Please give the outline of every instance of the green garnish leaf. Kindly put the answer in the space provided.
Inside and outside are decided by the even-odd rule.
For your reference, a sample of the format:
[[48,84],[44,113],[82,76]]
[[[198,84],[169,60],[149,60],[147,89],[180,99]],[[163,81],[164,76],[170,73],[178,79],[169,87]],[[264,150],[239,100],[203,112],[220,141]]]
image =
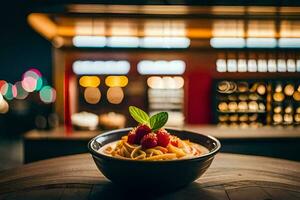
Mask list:
[[142,124],[146,124],[149,125],[150,118],[148,114],[142,110],[134,106],[129,106],[129,111],[132,117],[138,122]]
[[150,121],[150,125],[153,132],[154,132],[161,128],[165,125],[168,120],[168,113],[166,112],[161,112],[156,114],[152,116],[151,115]]

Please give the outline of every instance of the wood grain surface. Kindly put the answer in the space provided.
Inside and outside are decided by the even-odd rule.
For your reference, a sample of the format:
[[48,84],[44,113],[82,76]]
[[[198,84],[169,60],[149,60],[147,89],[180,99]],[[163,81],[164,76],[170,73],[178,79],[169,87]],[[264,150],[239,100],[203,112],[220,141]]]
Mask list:
[[[216,157],[212,165],[209,169],[200,179],[184,188],[172,192],[156,194],[154,193],[141,193],[133,189],[129,190],[114,185],[99,172],[89,154],[82,154],[57,158],[33,163],[25,165],[19,168],[0,172],[0,199],[20,199],[24,200],[31,199],[58,199],[62,200],[69,199],[143,199],[210,199],[215,200],[219,199],[232,200],[300,200],[300,163],[284,160],[253,156],[246,156],[231,154],[224,154],[220,153]],[[158,183],[158,187],[164,187]]]

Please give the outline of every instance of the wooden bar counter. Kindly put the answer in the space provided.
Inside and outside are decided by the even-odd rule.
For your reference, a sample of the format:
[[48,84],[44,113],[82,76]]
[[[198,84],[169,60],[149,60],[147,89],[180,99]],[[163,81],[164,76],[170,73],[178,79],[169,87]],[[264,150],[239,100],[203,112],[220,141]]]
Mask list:
[[[216,157],[208,171],[199,179],[186,187],[176,191],[163,194],[144,194],[134,190],[132,191],[123,190],[113,184],[102,175],[97,169],[90,154],[81,154],[51,159],[28,164],[15,169],[0,172],[0,199],[14,200],[21,199],[59,199],[61,200],[70,199],[74,200],[79,199],[167,199],[198,199],[205,200],[207,199],[216,200],[295,200],[300,199],[300,163],[291,161],[261,157],[220,153]],[[158,181],[158,187],[162,187]]]
[[[281,158],[300,161],[300,156],[298,152],[300,152],[300,127],[272,127],[250,128],[243,129],[239,128],[223,128],[212,125],[185,125],[182,129],[190,130],[196,132],[217,137],[222,143],[222,152],[231,153],[235,153],[266,156]],[[68,134],[62,126],[53,130],[47,131],[42,131],[34,130],[27,132],[24,136],[24,159],[25,163],[54,157],[87,152],[87,144],[90,139],[97,135],[102,133],[104,131],[79,131],[75,130]]]

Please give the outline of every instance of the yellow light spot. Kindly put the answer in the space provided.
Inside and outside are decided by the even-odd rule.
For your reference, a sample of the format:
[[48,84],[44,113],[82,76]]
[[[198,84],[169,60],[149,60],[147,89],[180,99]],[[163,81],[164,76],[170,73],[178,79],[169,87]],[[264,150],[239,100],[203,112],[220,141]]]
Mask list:
[[85,89],[84,94],[85,101],[90,104],[96,104],[100,101],[101,97],[101,93],[99,89],[94,87],[89,87]]
[[124,95],[123,91],[121,87],[112,87],[108,89],[107,94],[107,98],[110,103],[115,104],[120,104],[122,101],[124,97]]
[[79,81],[79,84],[83,87],[98,87],[100,84],[100,78],[96,76],[82,76]]
[[178,76],[174,77],[166,76],[162,77],[162,78],[158,76],[152,76],[147,79],[147,84],[150,88],[155,89],[181,89],[184,85],[184,80],[182,77]]
[[106,85],[110,87],[125,87],[128,83],[128,78],[125,76],[108,76],[105,80]]

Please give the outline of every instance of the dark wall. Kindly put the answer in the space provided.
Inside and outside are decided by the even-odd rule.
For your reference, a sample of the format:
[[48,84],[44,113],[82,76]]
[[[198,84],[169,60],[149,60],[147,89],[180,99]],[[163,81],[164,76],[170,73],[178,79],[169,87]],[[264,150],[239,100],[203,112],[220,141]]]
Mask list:
[[21,1],[14,0],[7,3],[1,3],[1,10],[0,14],[1,20],[0,43],[0,78],[12,83],[21,79],[22,73],[27,69],[34,67],[40,70],[51,84],[51,44],[37,33],[28,25],[26,17],[30,10],[30,4],[20,3]]
[[[17,81],[21,80],[22,74],[28,69],[33,67],[39,69],[50,85],[52,85],[52,75],[51,44],[37,33],[28,25],[26,17],[31,8],[30,4],[20,1],[12,0],[5,3],[1,2],[1,8],[0,17],[1,21],[0,30],[0,80],[5,80],[13,84]],[[51,112],[51,107],[48,105],[42,105],[38,99],[38,94],[31,94],[29,100],[17,100],[9,101],[10,111],[6,114],[0,114],[0,137],[3,135],[13,135],[16,133],[21,133],[30,129],[34,128],[34,119],[37,114]],[[15,110],[21,106],[26,108],[23,113],[18,112]]]

